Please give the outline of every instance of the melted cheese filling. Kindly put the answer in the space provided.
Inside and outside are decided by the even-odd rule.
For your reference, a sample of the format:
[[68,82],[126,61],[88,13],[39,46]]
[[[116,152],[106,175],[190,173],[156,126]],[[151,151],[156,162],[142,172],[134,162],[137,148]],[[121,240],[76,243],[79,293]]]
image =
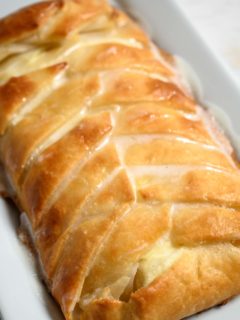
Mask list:
[[139,266],[134,282],[134,289],[136,290],[140,288],[148,286],[151,282],[157,278],[172,266],[177,259],[178,259],[182,253],[183,249],[179,249],[173,246],[171,242],[167,236],[153,246],[153,247],[139,262]]

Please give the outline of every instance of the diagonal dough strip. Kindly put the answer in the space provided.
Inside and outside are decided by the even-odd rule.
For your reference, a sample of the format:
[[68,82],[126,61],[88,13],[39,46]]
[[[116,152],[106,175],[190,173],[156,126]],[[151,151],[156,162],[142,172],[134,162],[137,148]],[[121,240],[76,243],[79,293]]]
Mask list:
[[42,151],[48,147],[52,139],[55,141],[67,132],[64,126],[69,130],[73,128],[76,124],[75,119],[79,120],[83,117],[83,113],[87,107],[93,95],[97,95],[100,88],[98,78],[92,77],[86,79],[80,77],[69,82],[52,92],[39,106],[29,113],[18,123],[13,127],[11,127],[2,139],[2,148],[5,155],[5,162],[8,168],[12,173],[13,179],[16,184],[24,172],[24,169],[30,165]]
[[[126,214],[126,207],[128,212],[135,201],[135,193],[127,175],[125,170],[121,170],[113,180],[111,184],[107,184],[105,188],[100,192],[92,202],[82,209],[82,215],[90,218],[80,221],[75,226],[69,236],[63,252],[59,261],[53,280],[53,294],[62,305],[66,308],[71,304],[70,308],[73,310],[81,292],[84,280],[97,252],[100,248],[101,244],[119,219]],[[79,236],[81,236],[81,240],[79,243]],[[124,190],[121,189],[124,184]]]
[[63,75],[67,65],[66,63],[62,63],[50,67],[46,69],[36,71],[24,76],[11,78],[8,82],[0,87],[0,102],[1,106],[0,123],[0,131],[1,135],[4,134],[9,125],[19,122],[23,116],[30,112],[35,108],[56,88],[61,84]]
[[[111,119],[108,113],[104,113],[92,117],[86,118],[80,122],[78,126],[77,126],[61,139],[43,152],[36,163],[29,171],[20,191],[19,197],[22,198],[23,207],[30,217],[31,222],[34,226],[38,225],[42,217],[46,211],[46,207],[54,193],[58,191],[59,185],[64,182],[64,178],[69,175],[73,178],[71,174],[74,170],[89,152],[97,146],[112,129]],[[58,159],[57,165],[54,165],[54,159]]]
[[172,201],[175,202],[187,202],[191,203],[198,202],[209,203],[235,208],[239,208],[240,204],[240,196],[238,191],[240,186],[239,173],[217,170],[208,167],[202,168],[195,168],[193,167],[188,169],[182,173],[176,171],[170,176],[165,173],[163,175],[155,169],[152,174],[143,174],[137,178],[138,192],[139,200],[145,202],[159,201],[164,202]]
[[40,253],[45,265],[46,273],[51,274],[53,267],[59,256],[69,233],[76,223],[79,224],[79,220],[89,219],[83,215],[83,210],[88,214],[87,210],[84,210],[103,189],[114,179],[121,169],[119,167],[119,160],[113,147],[107,146],[94,156],[83,166],[80,169],[74,177],[60,194],[55,202],[52,206],[47,214],[43,215],[42,221],[36,232],[36,239]]

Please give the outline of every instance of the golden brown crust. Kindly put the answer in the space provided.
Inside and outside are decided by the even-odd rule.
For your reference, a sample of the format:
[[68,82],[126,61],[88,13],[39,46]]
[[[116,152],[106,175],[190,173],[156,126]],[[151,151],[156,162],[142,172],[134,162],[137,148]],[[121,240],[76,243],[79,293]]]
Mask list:
[[110,10],[108,5],[105,0],[94,0],[90,1],[86,0],[67,0],[63,1],[64,6],[61,11],[59,21],[56,23],[51,31],[51,34],[58,38],[59,37],[64,37],[71,33],[71,32],[75,32],[81,29],[84,31],[90,30],[94,30],[94,19],[101,15],[108,14]]
[[83,313],[82,320],[96,320],[94,319],[103,320],[113,320],[111,319],[120,320],[130,320],[137,319],[133,317],[132,311],[129,305],[125,303],[116,300],[102,299],[98,299],[100,300],[96,300],[88,306],[86,308]]
[[97,101],[96,104],[101,104],[108,102],[116,103],[147,102],[164,102],[165,106],[170,108],[177,109],[188,112],[195,112],[196,108],[191,97],[186,96],[178,87],[176,84],[169,82],[164,81],[160,79],[149,77],[148,74],[141,73],[125,70],[114,73],[108,77],[106,77],[106,85],[108,89],[106,94]]
[[180,174],[174,177],[170,180],[169,178],[153,179],[153,183],[139,188],[140,197],[148,201],[162,201],[187,202],[191,203],[196,202],[208,203],[224,205],[231,207],[239,207],[240,199],[238,190],[239,188],[239,175],[236,176],[227,172],[220,172],[212,170],[190,170],[184,174]]
[[[96,94],[100,90],[100,86],[98,78],[87,78],[86,81],[80,77],[79,79],[73,79],[72,82],[66,84],[52,91],[45,99],[41,99],[32,111],[28,112],[26,116],[9,129],[2,140],[2,147],[4,155],[4,160],[7,167],[12,174],[14,181],[18,182],[19,180],[24,174],[34,157],[32,154],[36,150],[43,151],[43,146],[41,150],[38,148],[49,138],[56,133],[57,129],[70,122],[69,125],[77,119],[81,116],[81,111],[86,107],[89,96]],[[61,100],[61,104],[56,103],[56,97]],[[76,99],[78,99],[78,103],[75,103]],[[38,120],[38,125],[36,125],[36,120]],[[31,135],[27,134],[31,131]],[[61,137],[61,132],[59,134]]]
[[154,58],[149,49],[142,48],[130,47],[120,44],[109,43],[111,44],[100,45],[93,47],[88,48],[84,48],[85,53],[87,49],[90,52],[86,55],[86,59],[84,62],[80,59],[72,60],[73,64],[72,68],[79,71],[86,71],[90,69],[95,69],[99,70],[119,68],[128,68],[130,65],[136,69],[150,71],[150,73],[153,69],[156,73],[160,73],[167,76],[173,76],[172,71],[166,67]]
[[138,319],[144,320],[157,319],[171,320],[180,319],[220,303],[226,299],[226,297],[231,297],[239,293],[239,266],[240,262],[239,255],[239,249],[230,245],[221,245],[217,246],[196,249],[195,253],[193,250],[183,255],[169,270],[164,273],[148,287],[140,289],[132,295],[132,303]]
[[129,279],[124,280],[129,282],[132,275],[132,270],[136,269],[136,265],[138,262],[140,257],[150,249],[160,237],[166,233],[169,227],[169,215],[170,205],[138,205],[131,210],[123,220],[119,222],[114,232],[110,237],[108,242],[105,246],[91,271],[86,278],[82,294],[84,297],[85,292],[93,292],[95,287],[100,288],[109,287],[112,295],[116,298],[120,298],[128,299],[128,292],[120,293],[118,289],[110,286],[109,283],[113,283],[127,275]]
[[212,140],[203,124],[200,120],[193,121],[187,118],[185,113],[182,113],[177,110],[165,107],[164,103],[136,103],[122,111],[123,112],[119,115],[118,122],[117,133],[121,135],[136,134],[141,130],[142,134],[172,134],[179,135],[186,138],[211,145],[214,145],[214,141]]
[[54,277],[52,290],[54,296],[61,305],[64,313],[69,317],[74,308],[75,304],[77,303],[76,298],[77,297],[76,292],[78,292],[82,284],[81,279],[89,266],[90,258],[96,254],[96,250],[102,241],[109,227],[116,219],[116,215],[109,217],[109,221],[100,217],[98,218],[87,220],[81,224],[74,233],[64,250],[60,265],[56,272],[56,276]]
[[63,5],[63,1],[59,0],[54,0],[50,1],[41,2],[37,3],[22,9],[13,14],[12,14],[5,18],[0,20],[0,42],[1,44],[15,41],[19,41],[33,34],[49,20],[53,16],[60,10]]
[[98,15],[108,13],[109,7],[104,0],[94,0],[90,1],[84,0],[79,1],[77,0],[50,0],[37,3],[22,9],[0,20],[0,43],[3,44],[10,43],[14,41],[20,41],[35,35],[38,38],[29,40],[33,42],[38,41],[48,42],[50,38],[57,40],[80,28],[88,29],[88,24],[91,24],[94,18]]
[[110,174],[120,165],[120,161],[116,151],[115,146],[111,145],[105,148],[98,153],[84,165],[80,167],[74,179],[70,182],[61,195],[50,208],[48,214],[43,215],[41,222],[36,232],[36,239],[43,263],[45,266],[46,272],[50,277],[51,270],[63,247],[65,238],[70,228],[81,212],[80,210],[92,195],[96,187]]
[[156,48],[141,29],[124,14],[108,5],[105,0],[51,0],[28,7],[0,21],[0,83],[0,156],[17,204],[27,215],[32,229],[34,244],[42,265],[45,278],[51,292],[61,307],[67,320],[177,320],[213,306],[240,293],[240,253],[239,249],[240,231],[240,178],[239,165],[232,156],[232,149],[208,114],[201,109],[182,83],[172,56]]
[[[47,204],[48,198],[57,188],[63,177],[71,172],[72,168],[78,164],[91,149],[101,142],[104,137],[112,129],[111,120],[109,114],[104,113],[94,117],[86,118],[80,122],[78,126],[77,126],[55,144],[42,153],[40,161],[37,161],[29,171],[22,187],[22,192],[24,207],[28,213],[34,226],[38,225],[41,220],[42,215],[46,212],[44,209]],[[56,166],[55,159],[59,159]]]
[[[238,242],[240,239],[240,217],[239,210],[222,208],[217,206],[209,206],[193,206],[182,208],[176,211],[173,219],[173,223],[171,233],[173,242],[179,245],[193,246],[206,243]],[[194,209],[194,215],[191,213]]]
[[14,116],[21,107],[33,98],[39,92],[46,90],[50,86],[51,86],[55,79],[62,71],[66,69],[67,65],[65,62],[58,64],[42,70],[42,71],[33,72],[27,75],[16,77],[11,78],[8,82],[0,87],[0,102],[1,106],[0,113],[0,134],[2,135],[5,131],[8,126],[10,121],[13,120]]

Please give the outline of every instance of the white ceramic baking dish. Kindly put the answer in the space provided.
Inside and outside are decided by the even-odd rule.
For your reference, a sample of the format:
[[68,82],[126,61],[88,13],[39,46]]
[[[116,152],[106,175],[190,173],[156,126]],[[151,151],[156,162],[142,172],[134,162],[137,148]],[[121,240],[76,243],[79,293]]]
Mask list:
[[[130,10],[136,18],[140,20],[157,44],[172,53],[182,56],[193,67],[201,84],[202,90],[199,90],[199,86],[193,73],[188,73],[195,87],[198,87],[196,91],[200,100],[210,101],[219,107],[222,112],[217,111],[217,119],[224,124],[227,134],[234,136],[235,145],[240,151],[239,142],[240,127],[239,123],[240,113],[240,89],[232,74],[220,59],[201,38],[174,0],[119,0],[120,4],[126,9]],[[63,319],[58,308],[39,279],[37,270],[30,253],[20,242],[17,235],[17,228],[19,224],[19,214],[7,203],[0,199],[0,309],[2,320],[59,320]],[[212,309],[191,318],[201,320],[239,320],[240,298],[236,298],[223,307]],[[0,3],[0,16],[3,16],[19,7],[37,1],[31,0],[25,0],[21,1],[15,0],[2,1]]]

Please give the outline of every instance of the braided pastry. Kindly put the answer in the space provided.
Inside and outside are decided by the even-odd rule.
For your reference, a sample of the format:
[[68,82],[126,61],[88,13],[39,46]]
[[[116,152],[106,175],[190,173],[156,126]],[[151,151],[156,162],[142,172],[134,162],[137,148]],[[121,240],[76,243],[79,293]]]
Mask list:
[[155,47],[141,29],[123,13],[113,8],[103,0],[50,0],[33,5],[0,20],[0,149],[1,161],[7,176],[11,196],[30,222],[36,250],[48,288],[59,304],[66,318],[70,320],[178,320],[218,304],[240,292],[240,171],[231,146],[206,111],[198,105],[184,84],[172,56]]

